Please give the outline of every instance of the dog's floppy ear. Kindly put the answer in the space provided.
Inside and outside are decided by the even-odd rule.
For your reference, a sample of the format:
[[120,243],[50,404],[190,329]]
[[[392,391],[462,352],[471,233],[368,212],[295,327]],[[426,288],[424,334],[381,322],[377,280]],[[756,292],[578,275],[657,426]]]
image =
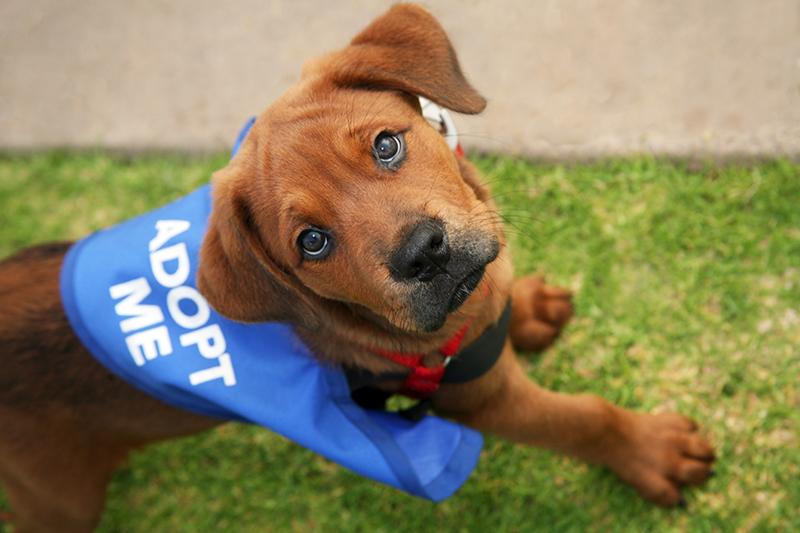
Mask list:
[[[297,295],[293,289],[296,284],[295,280],[273,260],[259,234],[248,199],[251,193],[246,186],[253,181],[245,179],[246,173],[255,171],[251,167],[254,135],[250,135],[235,158],[227,166],[216,173],[213,178],[213,206],[207,230],[201,249],[197,278],[198,288],[214,309],[227,318],[243,322],[286,321],[295,316],[301,307],[303,295]],[[290,301],[296,302],[291,308],[286,303]]]
[[418,96],[423,96],[444,107],[460,113],[477,114],[485,108],[486,101],[465,79],[454,50],[444,30],[432,15],[421,7],[411,4],[398,4],[374,21],[351,41],[350,46],[314,65],[315,69],[324,68],[337,85],[344,86],[399,90]]

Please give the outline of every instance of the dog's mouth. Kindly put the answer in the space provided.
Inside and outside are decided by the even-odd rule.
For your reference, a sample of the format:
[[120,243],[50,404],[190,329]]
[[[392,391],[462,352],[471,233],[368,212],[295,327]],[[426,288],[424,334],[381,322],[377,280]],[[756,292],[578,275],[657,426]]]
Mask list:
[[485,267],[480,267],[467,275],[455,288],[448,305],[447,312],[452,312],[459,308],[468,298],[481,281],[485,271]]
[[413,324],[415,332],[434,332],[440,329],[447,321],[448,316],[465,304],[483,279],[487,268],[497,257],[500,251],[500,242],[492,235],[476,230],[450,234],[451,242],[461,243],[451,247],[450,256],[443,271],[428,280],[418,280],[402,283],[408,308],[408,315]]

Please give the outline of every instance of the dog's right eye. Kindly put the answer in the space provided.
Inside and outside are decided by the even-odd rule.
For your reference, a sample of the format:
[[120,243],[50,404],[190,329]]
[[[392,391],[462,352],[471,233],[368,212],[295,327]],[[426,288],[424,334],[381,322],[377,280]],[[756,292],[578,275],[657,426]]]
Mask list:
[[405,151],[404,140],[402,134],[395,134],[388,132],[381,132],[375,139],[373,145],[373,152],[376,159],[381,165],[394,170],[400,165],[405,155]]
[[313,228],[302,231],[298,238],[298,244],[304,256],[309,259],[322,259],[328,255],[331,249],[332,243],[332,238],[326,231]]

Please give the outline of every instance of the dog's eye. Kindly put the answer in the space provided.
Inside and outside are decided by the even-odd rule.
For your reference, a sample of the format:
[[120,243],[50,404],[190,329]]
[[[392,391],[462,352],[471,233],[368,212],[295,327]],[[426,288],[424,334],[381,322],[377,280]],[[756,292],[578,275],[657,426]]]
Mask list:
[[400,143],[398,138],[387,133],[383,133],[377,137],[374,144],[376,154],[381,161],[390,161],[398,154],[400,147]]
[[321,259],[327,256],[331,249],[332,239],[328,233],[318,229],[311,228],[301,232],[298,238],[298,244],[303,254],[310,259]]
[[375,138],[373,145],[373,153],[378,162],[391,169],[395,169],[401,163],[404,156],[404,144],[402,134],[394,134],[387,132],[383,132]]

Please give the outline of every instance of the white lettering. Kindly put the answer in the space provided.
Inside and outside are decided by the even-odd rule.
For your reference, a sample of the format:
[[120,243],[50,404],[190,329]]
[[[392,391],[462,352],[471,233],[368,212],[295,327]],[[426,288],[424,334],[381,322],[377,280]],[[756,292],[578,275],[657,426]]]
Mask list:
[[191,385],[195,386],[217,379],[221,378],[226,386],[232,386],[236,385],[236,380],[230,356],[226,353],[218,357],[219,366],[209,368],[191,373],[189,377]]
[[226,348],[226,342],[221,329],[217,324],[212,324],[203,328],[181,335],[180,340],[181,346],[185,347],[195,344],[199,352],[204,357],[210,359],[217,358],[225,352]]
[[159,249],[168,241],[172,238],[186,231],[190,228],[190,223],[185,220],[158,220],[155,225],[157,232],[156,236],[149,242],[149,251],[152,252]]
[[163,325],[135,333],[126,337],[126,343],[130,353],[137,366],[143,366],[146,360],[150,360],[154,359],[159,355],[167,355],[171,354],[173,350],[167,327]]
[[[187,245],[183,242],[155,251],[150,254],[150,263],[153,274],[159,284],[165,287],[173,288],[183,284],[188,278],[190,271],[190,266]],[[178,263],[173,273],[167,272],[166,263],[174,261]]]
[[[196,289],[188,286],[182,286],[172,289],[167,295],[167,306],[170,314],[177,324],[186,329],[195,329],[204,325],[208,320],[210,316],[210,308],[207,302]],[[180,307],[181,300],[190,300],[197,306],[197,311],[193,314],[186,314]]]
[[[186,348],[193,346],[203,358],[216,361],[215,366],[192,372],[188,378],[193,387],[219,379],[227,386],[235,386],[237,382],[230,354],[226,352],[227,343],[221,327],[217,324],[207,324],[211,314],[210,306],[196,288],[185,285],[191,273],[191,264],[186,242],[179,242],[166,246],[171,239],[189,230],[191,224],[185,220],[158,220],[155,225],[157,233],[149,243],[149,258],[151,271],[157,283],[169,290],[166,297],[167,311],[176,324],[187,331],[179,336],[180,345]],[[114,307],[116,313],[125,319],[119,323],[123,333],[133,333],[125,337],[126,346],[135,364],[140,367],[160,356],[173,355],[173,346],[168,327],[164,324],[165,315],[161,308],[164,304],[154,305],[141,303],[153,293],[146,277],[136,279],[110,287],[109,291],[113,300],[119,300]]]
[[131,317],[120,322],[120,328],[125,333],[154,325],[164,321],[164,316],[160,308],[156,305],[142,305],[141,302],[152,292],[149,284],[145,278],[141,277],[130,281],[112,286],[109,291],[113,300],[124,299],[115,305],[115,311],[118,315]]

